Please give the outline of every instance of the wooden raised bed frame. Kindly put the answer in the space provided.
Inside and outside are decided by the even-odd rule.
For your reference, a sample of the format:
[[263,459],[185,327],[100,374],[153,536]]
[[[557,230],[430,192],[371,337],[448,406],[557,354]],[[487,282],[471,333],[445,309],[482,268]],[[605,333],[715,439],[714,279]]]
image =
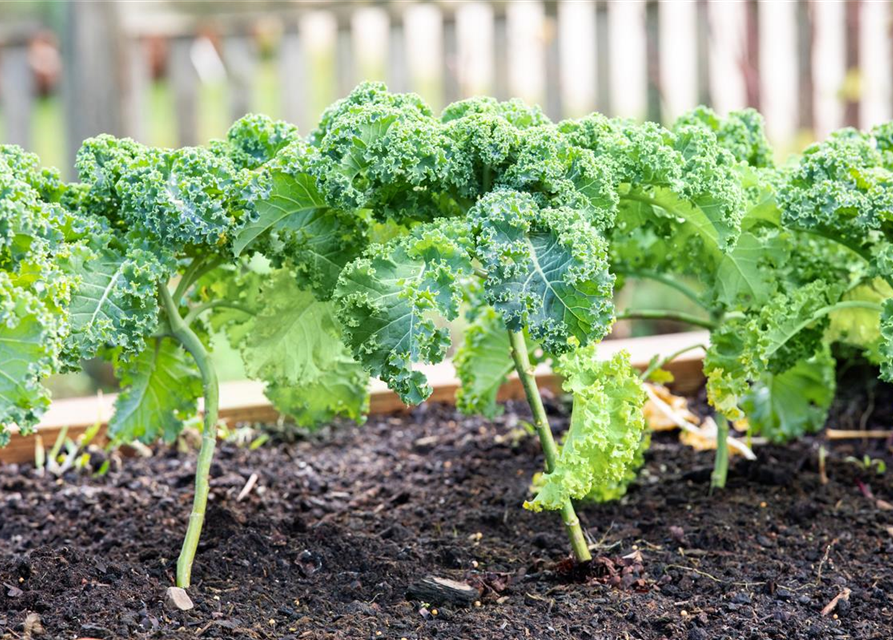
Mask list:
[[[99,421],[104,426],[97,440],[102,442],[105,427],[113,411],[116,393],[89,397],[57,400],[50,407],[36,431],[49,446],[55,441],[62,428],[69,427],[68,436],[74,439]],[[262,383],[250,381],[221,383],[219,418],[231,424],[243,422],[275,422],[280,416],[265,397]],[[709,343],[709,332],[699,331],[628,339],[608,340],[600,345],[599,357],[607,359],[623,349],[630,353],[632,365],[643,370],[655,354],[667,356],[688,346]],[[697,390],[703,383],[702,365],[704,354],[702,349],[694,349],[685,353],[667,366],[676,379],[672,386],[679,394]],[[451,360],[439,364],[420,367],[428,378],[433,390],[430,401],[453,403],[459,383]],[[20,436],[14,432],[9,445],[0,450],[0,462],[22,463],[34,460],[36,435]],[[400,411],[406,408],[399,398],[380,381],[374,379],[371,385],[370,414],[384,414]],[[542,366],[535,372],[541,388],[556,393],[560,392],[560,380],[548,367]],[[518,378],[513,375],[499,391],[499,400],[518,399],[525,397]]]

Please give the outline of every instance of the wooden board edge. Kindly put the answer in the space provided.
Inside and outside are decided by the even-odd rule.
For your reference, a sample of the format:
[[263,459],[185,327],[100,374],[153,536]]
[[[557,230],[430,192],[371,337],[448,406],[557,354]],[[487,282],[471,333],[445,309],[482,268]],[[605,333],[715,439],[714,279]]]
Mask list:
[[[33,461],[37,434],[41,436],[46,447],[50,448],[63,428],[68,427],[68,437],[75,439],[99,421],[102,426],[98,441],[104,440],[105,429],[112,413],[116,394],[107,394],[89,397],[56,400],[33,434],[24,437],[13,432],[9,445],[0,450],[0,463],[24,463]],[[220,418],[231,424],[254,422],[275,422],[280,416],[263,394],[263,384],[251,381],[222,383],[221,388]],[[632,365],[643,370],[655,354],[668,355],[688,345],[708,344],[708,332],[688,332],[684,333],[605,341],[600,347],[599,356],[607,359],[622,350],[629,352]],[[674,375],[673,389],[680,393],[694,393],[703,383],[702,365],[704,353],[700,348],[684,354],[665,367]],[[453,404],[459,384],[452,362],[446,361],[437,365],[422,367],[433,389],[429,401]],[[373,381],[370,392],[370,416],[394,413],[407,409],[399,397],[379,381]],[[561,393],[561,379],[547,367],[539,367],[535,373],[540,387],[555,395]],[[523,399],[524,393],[518,378],[513,375],[499,391],[498,400]]]

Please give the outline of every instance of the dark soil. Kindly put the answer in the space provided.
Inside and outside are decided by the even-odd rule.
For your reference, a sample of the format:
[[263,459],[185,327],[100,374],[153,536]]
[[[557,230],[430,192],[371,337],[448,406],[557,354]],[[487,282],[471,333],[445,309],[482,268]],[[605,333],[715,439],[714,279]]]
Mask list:
[[[165,589],[173,583],[174,566],[191,499],[193,456],[160,447],[152,458],[131,458],[103,479],[71,474],[60,480],[37,477],[31,469],[0,466],[0,638],[117,638],[588,639],[848,638],[889,640],[893,635],[893,467],[881,476],[843,459],[865,451],[860,442],[834,446],[826,469],[831,482],[821,484],[817,464],[818,439],[760,449],[758,462],[734,461],[727,490],[710,496],[708,488],[712,455],[681,447],[672,435],[656,437],[642,476],[621,502],[579,508],[597,558],[586,571],[571,566],[558,515],[523,511],[530,476],[541,464],[537,442],[518,426],[527,409],[516,404],[495,422],[457,416],[451,408],[426,405],[402,417],[374,417],[364,428],[327,431],[295,444],[249,450],[224,443],[213,467],[212,501],[190,591],[196,607],[190,612],[171,612],[162,605]],[[428,574],[465,582],[480,590],[479,606],[465,608],[406,600],[407,587]],[[834,418],[858,417],[845,393]],[[237,496],[253,472],[260,476],[254,490],[240,503]],[[850,595],[825,617],[821,609],[847,589]],[[883,456],[888,443],[872,443],[872,456]],[[35,612],[45,632],[33,625],[24,621]],[[877,399],[889,415],[890,398]]]

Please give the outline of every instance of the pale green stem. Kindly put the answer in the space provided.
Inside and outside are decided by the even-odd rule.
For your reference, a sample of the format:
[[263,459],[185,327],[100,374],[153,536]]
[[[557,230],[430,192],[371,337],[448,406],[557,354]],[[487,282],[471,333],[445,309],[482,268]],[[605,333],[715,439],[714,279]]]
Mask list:
[[[848,309],[865,309],[882,313],[883,311],[883,306],[877,303],[866,301],[850,300],[852,301],[842,301],[819,309],[809,318],[803,321],[789,332],[789,337],[797,334],[810,325],[823,317],[836,311]],[[766,351],[765,357],[771,357],[788,341],[786,340],[778,343],[776,347]]]
[[637,279],[648,279],[657,282],[674,289],[691,300],[699,306],[707,311],[712,311],[695,291],[683,283],[678,281],[667,275],[647,270],[629,269],[618,269],[617,272],[623,275]]
[[[534,423],[545,456],[545,470],[548,474],[556,467],[558,456],[558,449],[553,436],[536,382],[533,368],[530,361],[523,332],[510,332],[509,335],[515,367],[523,387],[533,415]],[[562,519],[575,557],[578,562],[586,562],[591,560],[589,549],[571,500],[567,499],[561,510]]]
[[727,420],[721,416],[717,416],[717,444],[713,471],[711,475],[711,492],[715,489],[724,489],[726,485],[729,462],[729,452],[728,445],[729,425]]
[[228,302],[224,300],[214,300],[199,305],[191,309],[184,318],[184,323],[190,327],[197,317],[206,311],[215,308],[225,308],[239,311],[248,315],[254,315],[254,312],[249,308],[245,306]]
[[646,382],[654,371],[662,368],[686,352],[698,349],[706,349],[704,345],[700,344],[696,344],[687,346],[675,352],[663,359],[655,358],[653,362],[640,374],[640,378]]
[[698,326],[712,330],[717,328],[717,323],[709,319],[699,317],[683,312],[664,310],[641,309],[631,310],[629,309],[616,314],[616,320],[633,319],[670,320]]
[[204,423],[201,445],[196,465],[195,480],[195,492],[192,511],[189,520],[186,534],[177,565],[177,586],[183,588],[190,587],[192,568],[204,521],[208,498],[210,469],[216,445],[216,430],[218,417],[219,395],[219,386],[217,374],[209,354],[200,339],[188,326],[180,315],[176,303],[165,285],[160,285],[159,292],[171,329],[170,333],[173,338],[179,341],[195,360],[202,377],[204,397]]

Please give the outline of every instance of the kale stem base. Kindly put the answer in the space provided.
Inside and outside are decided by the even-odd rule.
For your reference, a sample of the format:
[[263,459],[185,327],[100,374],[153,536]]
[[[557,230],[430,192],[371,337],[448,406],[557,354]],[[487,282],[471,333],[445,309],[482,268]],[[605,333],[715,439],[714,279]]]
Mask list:
[[[534,420],[534,424],[544,453],[546,473],[551,472],[557,464],[558,450],[548,420],[536,382],[533,369],[530,363],[526,342],[523,333],[510,331],[509,335],[515,367],[523,386]],[[567,499],[561,509],[561,515],[575,559],[579,562],[587,562],[591,560],[590,551],[571,500]]]
[[219,404],[219,383],[217,374],[207,350],[201,340],[180,316],[177,306],[166,286],[162,285],[158,288],[169,322],[172,336],[191,354],[199,369],[202,377],[204,398],[204,411],[202,440],[196,465],[194,501],[177,566],[177,586],[183,588],[190,587],[192,569],[205,517],[209,491],[210,468],[216,446],[216,432]]

